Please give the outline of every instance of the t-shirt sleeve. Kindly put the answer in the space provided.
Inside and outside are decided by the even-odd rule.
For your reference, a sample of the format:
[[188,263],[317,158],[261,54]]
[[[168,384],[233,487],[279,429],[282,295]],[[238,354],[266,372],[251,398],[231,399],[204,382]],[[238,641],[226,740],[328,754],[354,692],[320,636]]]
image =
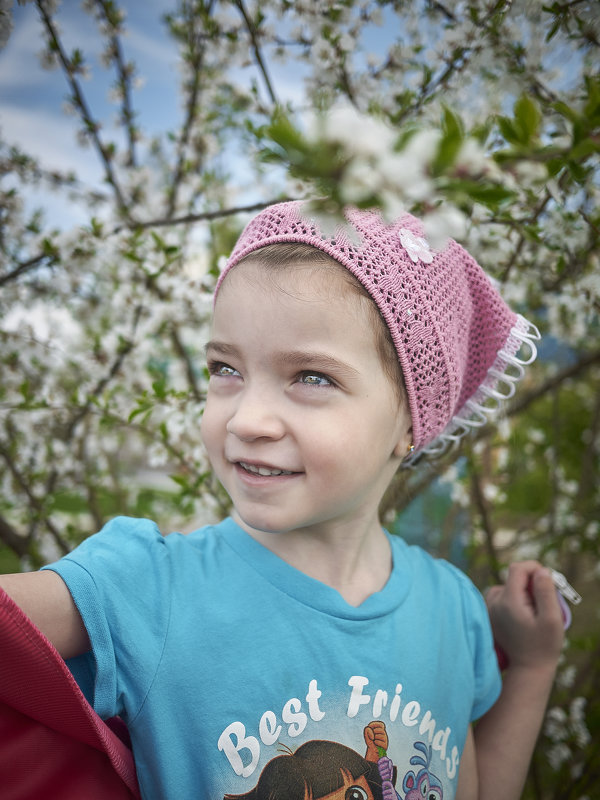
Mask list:
[[[120,714],[130,723],[139,712],[158,668],[169,625],[171,589],[171,571],[167,545],[157,526],[148,520],[119,517],[112,520],[98,533],[86,540],[70,554],[47,567],[60,575],[67,585],[83,620],[91,642],[92,652],[68,664],[97,712],[104,718]],[[90,697],[90,682],[93,682],[93,693]]]
[[481,594],[468,578],[461,573],[463,592],[463,604],[464,622],[472,654],[475,685],[474,699],[471,715],[471,722],[482,716],[497,700],[501,690],[501,678],[496,654],[494,648],[493,639],[489,617],[485,603]]

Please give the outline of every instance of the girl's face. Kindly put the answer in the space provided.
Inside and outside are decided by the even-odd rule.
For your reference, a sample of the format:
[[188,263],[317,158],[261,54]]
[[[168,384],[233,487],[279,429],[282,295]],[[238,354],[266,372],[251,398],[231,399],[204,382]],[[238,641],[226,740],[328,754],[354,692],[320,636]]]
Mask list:
[[300,266],[276,273],[277,284],[261,264],[247,263],[234,268],[223,283],[216,301],[211,340],[206,349],[211,378],[202,425],[203,438],[215,472],[232,499],[236,519],[247,531],[284,532],[308,529],[320,534],[333,524],[378,525],[377,507],[409,443],[410,416],[384,372],[378,356],[366,299],[349,291],[340,275]]

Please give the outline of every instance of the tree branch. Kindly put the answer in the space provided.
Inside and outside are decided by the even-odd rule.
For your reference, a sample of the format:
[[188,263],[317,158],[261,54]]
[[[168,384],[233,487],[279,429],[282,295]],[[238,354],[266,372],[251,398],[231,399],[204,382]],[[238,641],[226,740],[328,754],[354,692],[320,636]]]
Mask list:
[[31,507],[37,512],[57,544],[62,553],[65,554],[69,552],[69,546],[63,538],[51,519],[46,512],[43,502],[36,496],[14,461],[9,451],[0,442],[0,455],[5,460],[10,472],[28,499]]
[[[203,43],[198,46],[193,26],[198,23],[198,19],[202,16],[195,14],[193,10],[188,19],[189,29],[187,39],[190,54],[188,65],[191,71],[192,78],[185,104],[185,117],[177,143],[176,154],[176,163],[171,184],[168,191],[168,203],[166,211],[166,218],[170,219],[174,214],[177,203],[179,188],[184,175],[184,167],[186,160],[186,153],[194,123],[198,114],[201,70],[205,55]],[[206,7],[202,7],[206,14],[210,13],[211,3]]]
[[577,503],[578,508],[584,508],[584,499],[589,496],[593,490],[596,477],[596,471],[595,466],[598,456],[598,441],[600,434],[600,392],[595,397],[595,405],[592,413],[591,424],[589,430],[589,441],[586,446],[582,456],[581,463],[580,477],[578,482]]
[[180,337],[178,329],[174,324],[171,330],[171,338],[175,351],[179,356],[183,363],[187,379],[193,396],[196,401],[200,401],[202,397],[196,378],[190,358]]
[[[96,385],[88,395],[85,403],[79,407],[67,425],[63,438],[64,443],[68,443],[72,438],[76,428],[83,419],[87,416],[95,398],[99,397],[106,387],[119,371],[126,357],[134,347],[134,336],[138,321],[142,311],[142,306],[137,306],[134,312],[133,328],[130,340],[124,344],[118,352],[116,357],[106,375],[99,380]],[[54,490],[59,474],[57,469],[53,469],[50,473],[47,480],[45,489],[46,495],[50,495]]]
[[575,364],[560,371],[539,386],[523,394],[511,403],[506,412],[507,416],[512,416],[519,413],[548,392],[559,386],[566,380],[579,376],[589,368],[594,365],[600,363],[600,349],[581,356]]
[[105,21],[111,30],[109,37],[111,55],[115,63],[118,76],[118,86],[122,94],[121,119],[127,133],[128,148],[127,167],[135,167],[137,162],[136,155],[137,130],[134,123],[135,115],[131,100],[131,80],[133,72],[130,66],[125,64],[120,39],[118,35],[122,21],[122,16],[118,9],[113,8],[114,4],[105,0],[95,0]]
[[[426,459],[413,470],[397,474],[383,500],[381,509],[382,515],[391,510],[399,512],[403,509],[417,496],[428,489],[430,485],[459,459],[465,455],[465,440],[458,446],[451,448],[442,456],[433,460]],[[600,363],[600,350],[582,356],[577,363],[560,371],[537,387],[525,393],[506,407],[504,415],[509,418],[523,411],[548,392],[553,390],[569,379],[579,377],[588,369]],[[488,438],[494,434],[496,426],[491,423],[480,428],[468,438],[471,445],[477,442]]]
[[[524,246],[526,239],[524,234],[520,232],[520,237],[518,242],[511,255],[511,257],[500,278],[501,283],[506,282]],[[524,224],[534,225],[552,198],[550,192],[546,189],[546,193],[539,204],[534,208],[532,214],[525,220],[519,221],[519,227]],[[516,223],[512,228],[517,227]]]
[[1,287],[43,264],[50,266],[54,265],[59,259],[55,256],[50,256],[44,253],[43,254],[39,254],[25,261],[20,263],[12,270],[0,276],[0,287]]
[[75,67],[67,55],[58,36],[58,32],[52,18],[46,9],[44,0],[36,0],[36,4],[49,36],[51,49],[58,57],[72,92],[72,98],[79,111],[85,126],[86,133],[90,135],[103,164],[106,180],[113,190],[119,211],[126,219],[130,217],[129,209],[112,166],[112,155],[102,141],[99,134],[99,124],[94,120],[75,75]]
[[31,541],[31,537],[19,535],[13,526],[9,524],[7,520],[0,516],[0,540],[21,559],[29,554],[29,546]]
[[277,202],[284,202],[295,198],[282,197],[272,200],[264,201],[242,206],[233,207],[226,209],[221,209],[213,211],[193,213],[171,218],[167,217],[158,218],[141,222],[137,221],[121,225],[115,228],[112,232],[117,233],[125,229],[138,230],[142,230],[150,228],[171,226],[186,224],[203,221],[210,221],[242,213],[250,213],[261,210],[270,205]]
[[[245,213],[252,213],[263,209],[268,206],[278,202],[285,202],[299,198],[284,197],[277,198],[247,205],[212,211],[187,214],[180,217],[170,218],[164,217],[141,222],[131,220],[127,223],[116,226],[110,233],[116,234],[126,230],[139,230],[188,224],[196,222],[205,222]],[[41,264],[45,259],[49,259],[48,265],[50,266],[58,262],[58,258],[44,253],[35,256],[20,264],[16,268],[5,274],[0,276],[0,287]]]
[[265,63],[263,59],[258,39],[256,28],[246,9],[242,0],[235,0],[235,4],[238,8],[244,19],[251,41],[253,50],[257,64],[261,73],[270,99],[273,104],[278,107],[279,103]]
[[471,458],[470,467],[472,497],[479,514],[485,537],[485,544],[488,555],[489,567],[493,578],[496,583],[502,583],[502,578],[500,572],[500,565],[494,542],[494,532],[491,521],[488,505],[484,495],[479,474],[472,459]]

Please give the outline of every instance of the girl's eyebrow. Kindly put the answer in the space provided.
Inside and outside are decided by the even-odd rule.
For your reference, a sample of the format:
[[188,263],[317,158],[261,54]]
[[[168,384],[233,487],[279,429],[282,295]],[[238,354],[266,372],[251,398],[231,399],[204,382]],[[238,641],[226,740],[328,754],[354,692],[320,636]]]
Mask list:
[[353,366],[326,353],[296,350],[278,354],[277,361],[288,366],[300,369],[313,369],[320,372],[325,372],[346,373],[352,377],[360,374]]
[[[359,376],[359,371],[349,364],[325,353],[309,351],[294,350],[292,351],[283,351],[277,354],[275,359],[278,364],[298,369],[311,369],[321,372],[328,372],[345,373],[350,376]],[[205,353],[224,356],[235,356],[240,357],[240,351],[233,345],[216,340],[211,340],[205,346]]]
[[204,347],[205,355],[211,352],[225,356],[236,355],[240,354],[235,346],[216,340],[209,340]]

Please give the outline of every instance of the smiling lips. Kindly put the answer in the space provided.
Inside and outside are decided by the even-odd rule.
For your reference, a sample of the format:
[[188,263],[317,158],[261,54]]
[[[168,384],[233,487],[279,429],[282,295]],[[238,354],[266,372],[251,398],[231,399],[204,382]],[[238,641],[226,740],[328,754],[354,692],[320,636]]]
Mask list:
[[253,464],[246,462],[240,461],[236,464],[249,473],[266,477],[297,474],[291,471],[274,468],[270,468]]

